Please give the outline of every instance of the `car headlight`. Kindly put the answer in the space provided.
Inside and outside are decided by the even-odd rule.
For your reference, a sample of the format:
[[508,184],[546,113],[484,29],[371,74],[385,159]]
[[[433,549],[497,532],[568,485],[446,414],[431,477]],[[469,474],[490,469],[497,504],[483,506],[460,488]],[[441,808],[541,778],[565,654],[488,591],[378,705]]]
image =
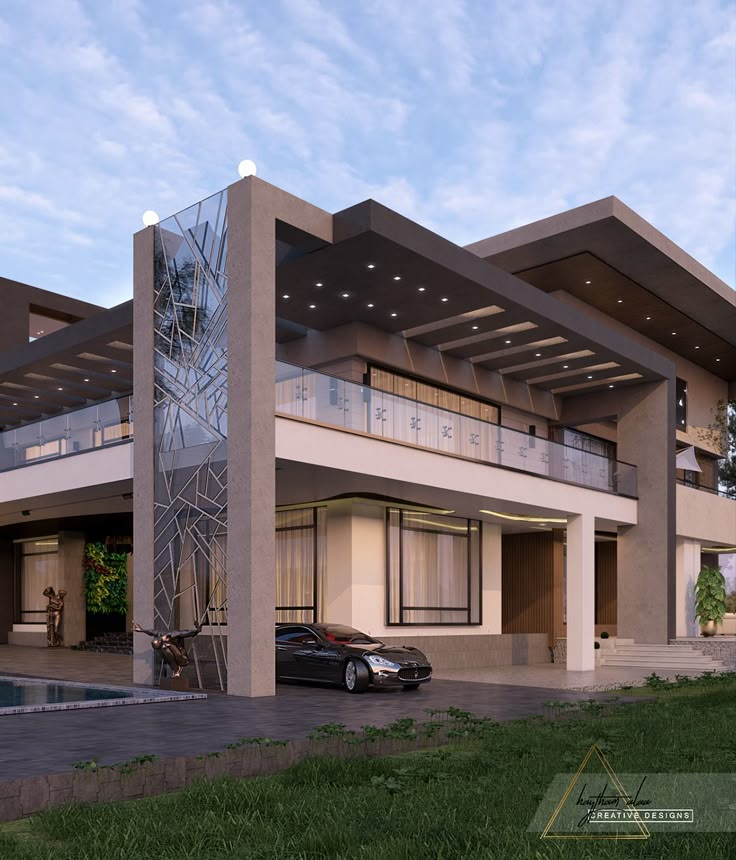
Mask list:
[[368,655],[367,658],[368,662],[374,666],[393,669],[400,669],[399,665],[382,657],[378,655]]

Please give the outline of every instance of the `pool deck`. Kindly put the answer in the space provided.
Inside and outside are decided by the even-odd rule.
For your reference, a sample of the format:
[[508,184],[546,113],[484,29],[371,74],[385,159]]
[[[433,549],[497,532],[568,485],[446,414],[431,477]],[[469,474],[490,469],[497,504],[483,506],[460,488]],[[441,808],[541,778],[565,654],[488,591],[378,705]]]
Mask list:
[[[8,715],[0,718],[0,781],[69,771],[74,762],[94,759],[104,764],[126,761],[140,755],[183,756],[218,751],[239,737],[268,737],[287,740],[305,738],[315,726],[333,722],[343,723],[352,730],[367,724],[380,726],[402,717],[427,720],[426,709],[445,710],[451,706],[502,721],[527,717],[544,712],[544,704],[551,699],[571,701],[610,697],[610,693],[594,693],[553,688],[437,679],[414,693],[390,689],[372,689],[362,695],[351,695],[341,689],[325,686],[281,684],[275,697],[249,699],[208,692],[208,699],[94,709]],[[131,660],[125,656],[0,646],[0,673],[124,685],[130,685]]]

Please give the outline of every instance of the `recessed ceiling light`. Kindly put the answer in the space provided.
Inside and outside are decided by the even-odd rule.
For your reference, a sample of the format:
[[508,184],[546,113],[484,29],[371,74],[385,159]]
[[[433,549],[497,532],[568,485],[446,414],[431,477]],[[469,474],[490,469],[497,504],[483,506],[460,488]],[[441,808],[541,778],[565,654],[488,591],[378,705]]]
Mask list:
[[401,276],[397,276],[399,275],[393,277],[394,280],[397,281],[401,280]]
[[314,304],[310,304],[309,307],[311,309],[316,309],[316,305]]
[[317,287],[322,287],[323,285],[323,283],[321,282],[316,282],[315,285]]
[[589,379],[593,379],[593,376],[592,375],[588,375],[587,378]]
[[289,294],[285,294],[281,297],[284,299],[289,299],[290,297],[290,295]]
[[111,368],[111,373],[116,373],[117,371],[117,370],[113,368],[112,370]]
[[370,263],[372,264],[367,264],[367,268],[369,269],[373,269],[375,268],[375,264],[374,264]]
[[511,340],[505,340],[505,344],[511,344]]
[[652,319],[651,316],[647,316],[645,319],[648,321]]
[[477,325],[473,325],[472,328],[472,330],[478,330],[479,328],[479,326]]
[[15,402],[11,405],[16,406],[19,404],[16,402]]
[[84,378],[84,380],[82,381],[88,382],[90,381],[89,378]]
[[372,303],[368,303],[367,306],[369,308],[373,308],[374,306],[374,304]]
[[396,312],[392,312],[391,315],[391,317],[397,317],[397,313]]
[[676,332],[674,331],[671,332],[672,335],[676,335]]
[[342,296],[344,298],[348,298],[349,296],[349,294],[347,293],[343,293]]
[[614,388],[614,385],[613,384],[609,384],[608,388],[609,387],[610,388]]
[[39,395],[34,395],[34,399],[39,399]]
[[423,292],[427,289],[424,287],[419,287],[418,290],[419,292]]
[[442,297],[441,301],[444,302],[446,302],[450,300],[446,297]]
[[57,389],[58,391],[62,391],[64,390],[63,387],[58,387]]
[[535,357],[541,357],[541,353],[537,353],[536,352]]
[[623,299],[619,299],[618,298],[617,303],[623,303]]
[[563,369],[566,369],[570,366],[568,365],[563,365]]
[[586,280],[585,283],[586,285],[590,285],[592,282],[590,280]]
[[37,334],[41,335],[45,333],[44,330],[39,330]]
[[698,349],[700,349],[700,347],[701,346],[697,345],[693,348]]
[[721,360],[720,358],[716,358],[716,362],[720,362]]

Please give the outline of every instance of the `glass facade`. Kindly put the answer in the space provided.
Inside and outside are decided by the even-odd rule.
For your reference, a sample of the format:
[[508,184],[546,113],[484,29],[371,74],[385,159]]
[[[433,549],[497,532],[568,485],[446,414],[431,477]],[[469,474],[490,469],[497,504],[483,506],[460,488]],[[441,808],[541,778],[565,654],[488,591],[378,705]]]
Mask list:
[[276,512],[276,622],[320,622],[324,604],[324,587],[326,571],[326,507],[309,508]]
[[47,599],[42,593],[49,585],[58,591],[58,536],[51,536],[18,542],[16,546],[19,554],[20,602],[20,623],[45,623]]
[[[226,623],[227,531],[227,192],[222,192],[159,223],[154,236],[154,628],[175,629],[200,621],[212,626],[212,654],[221,688],[226,688],[226,651],[222,626]],[[202,685],[196,640],[192,650],[198,681]]]
[[480,522],[436,514],[389,508],[387,526],[387,580],[387,624],[392,625],[472,625],[481,623],[481,560]]

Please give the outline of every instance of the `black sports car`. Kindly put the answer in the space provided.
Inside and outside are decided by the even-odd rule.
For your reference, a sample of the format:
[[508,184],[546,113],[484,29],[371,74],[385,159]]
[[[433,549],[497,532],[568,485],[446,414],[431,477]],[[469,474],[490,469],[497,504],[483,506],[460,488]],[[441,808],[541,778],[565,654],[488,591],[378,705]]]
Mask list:
[[410,691],[431,680],[432,668],[426,656],[418,649],[408,646],[390,646],[346,625],[321,623],[313,624],[279,623],[276,627],[276,678],[318,681],[343,685],[350,693],[362,693],[372,684],[379,686],[401,686]]

